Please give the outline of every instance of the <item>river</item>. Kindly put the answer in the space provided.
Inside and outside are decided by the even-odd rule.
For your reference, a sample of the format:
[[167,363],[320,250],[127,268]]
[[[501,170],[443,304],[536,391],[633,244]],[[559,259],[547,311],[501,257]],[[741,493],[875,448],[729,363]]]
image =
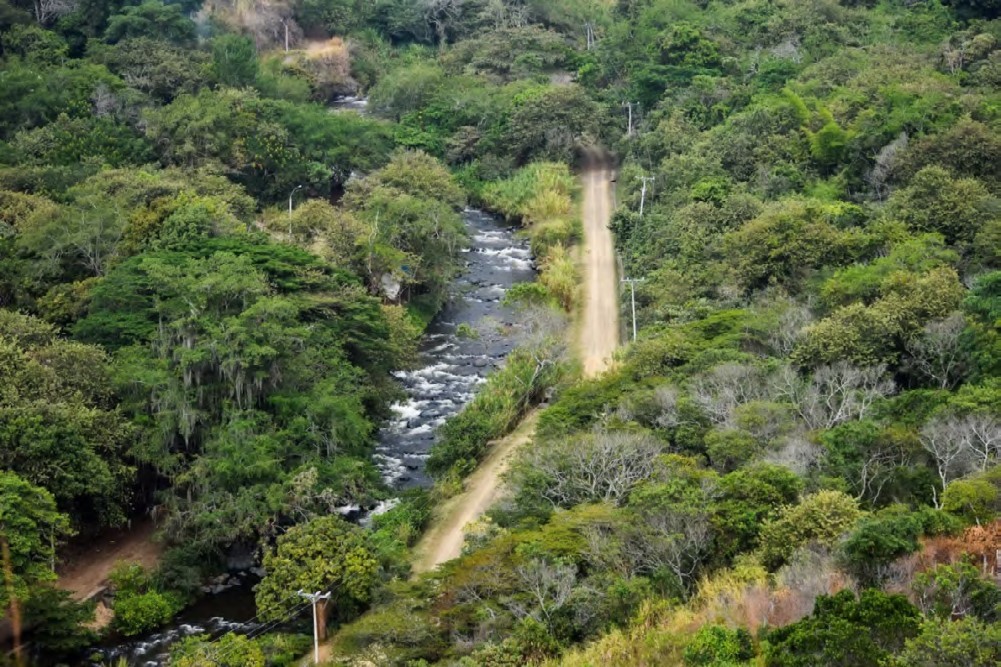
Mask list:
[[[393,373],[406,393],[406,399],[392,406],[393,417],[379,430],[374,457],[387,484],[398,490],[431,484],[424,468],[438,426],[465,406],[492,370],[501,364],[515,343],[503,333],[513,321],[514,313],[502,304],[504,294],[516,283],[534,280],[535,272],[527,241],[516,234],[516,229],[481,211],[467,208],[462,215],[470,236],[469,246],[463,253],[465,267],[453,282],[450,300],[429,325],[420,348],[420,361],[415,370],[403,370]],[[255,578],[245,573],[233,576],[224,591],[206,595],[189,608],[169,628],[134,639],[108,642],[101,651],[107,664],[124,657],[129,666],[155,667],[165,664],[170,645],[191,634],[220,635],[229,630],[255,634],[263,629],[256,621],[252,589]],[[309,632],[308,622],[302,631]]]

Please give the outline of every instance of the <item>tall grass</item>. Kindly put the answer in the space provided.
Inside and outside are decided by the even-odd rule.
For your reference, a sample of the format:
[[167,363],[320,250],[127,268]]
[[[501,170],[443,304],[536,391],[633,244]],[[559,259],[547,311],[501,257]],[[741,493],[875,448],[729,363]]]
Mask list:
[[578,295],[577,286],[580,282],[576,264],[569,249],[581,237],[581,225],[575,204],[578,183],[566,164],[558,163],[533,163],[516,172],[511,178],[489,184],[483,189],[482,198],[487,207],[513,222],[517,222],[526,227],[531,241],[532,249],[541,270],[540,281],[567,312],[573,309]]

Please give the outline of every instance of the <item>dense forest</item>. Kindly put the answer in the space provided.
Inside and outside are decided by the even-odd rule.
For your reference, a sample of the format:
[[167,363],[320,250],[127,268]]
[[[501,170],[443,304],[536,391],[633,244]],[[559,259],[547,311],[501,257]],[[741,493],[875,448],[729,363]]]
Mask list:
[[[135,635],[169,622],[235,554],[251,554],[267,573],[256,589],[257,613],[274,632],[189,638],[175,647],[171,665],[292,665],[310,644],[282,621],[303,608],[295,590],[329,590],[330,663],[395,665],[990,666],[1001,663],[1001,4],[995,0],[185,0],[0,0],[0,518],[5,578],[0,604],[26,631],[37,664],[80,664],[97,639],[92,608],[57,587],[58,560],[71,548],[152,517],[164,550],[155,570],[122,563],[111,576],[115,634]],[[401,391],[390,372],[413,365],[423,330],[447,300],[468,240],[461,212],[470,203],[525,227],[540,274],[506,296],[523,312],[517,347],[464,411],[443,425],[427,465],[436,485],[405,493],[364,527],[340,518],[338,509],[393,498],[372,457],[375,434]],[[611,222],[625,277],[635,278],[637,334],[602,377],[584,379],[564,331],[580,308],[580,211],[576,172],[597,146],[616,156],[618,204]],[[543,401],[532,443],[518,451],[506,477],[506,495],[468,534],[462,556],[430,573],[411,576],[411,549],[441,501],[458,493],[490,445]],[[328,106],[345,96],[366,96],[368,113],[334,112]]]

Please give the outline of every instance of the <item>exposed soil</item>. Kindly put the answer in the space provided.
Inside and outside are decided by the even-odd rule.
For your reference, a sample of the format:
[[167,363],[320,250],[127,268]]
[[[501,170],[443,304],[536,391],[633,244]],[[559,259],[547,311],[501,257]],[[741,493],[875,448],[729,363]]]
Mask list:
[[106,584],[108,575],[119,561],[138,562],[147,567],[156,566],[162,551],[161,545],[153,540],[154,527],[153,522],[148,520],[133,524],[132,530],[112,531],[93,539],[87,544],[81,544],[71,548],[68,554],[64,554],[65,562],[59,573],[58,586],[70,591],[76,599],[88,599],[100,593]]
[[488,456],[472,475],[466,480],[466,490],[440,506],[431,528],[425,533],[415,548],[414,571],[418,573],[432,570],[438,565],[461,555],[466,527],[480,518],[498,497],[501,487],[501,477],[507,468],[512,454],[520,446],[531,439],[534,432],[538,412],[532,412],[526,417],[515,431],[491,445]]

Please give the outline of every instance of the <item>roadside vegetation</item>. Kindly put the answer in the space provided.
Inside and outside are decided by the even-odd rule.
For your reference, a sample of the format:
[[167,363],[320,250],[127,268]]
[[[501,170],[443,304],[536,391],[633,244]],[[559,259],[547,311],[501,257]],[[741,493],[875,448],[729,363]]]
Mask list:
[[[999,563],[1001,544],[1001,126],[1001,6],[992,0],[304,0],[292,2],[0,2],[0,529],[12,556],[0,604],[19,603],[42,663],[74,662],[95,637],[84,625],[91,611],[52,587],[60,545],[152,513],[168,549],[156,573],[122,567],[113,576],[117,630],[137,634],[168,619],[232,558],[248,554],[270,568],[257,594],[260,612],[276,620],[295,608],[281,590],[333,586],[333,664],[448,665],[994,665],[1001,661]],[[521,449],[508,475],[508,494],[471,535],[461,558],[411,580],[408,549],[430,518],[435,496],[414,491],[364,529],[332,515],[339,506],[372,504],[389,496],[371,459],[373,434],[398,392],[388,372],[411,363],[423,327],[441,306],[466,244],[460,213],[471,202],[525,225],[542,277],[508,295],[524,310],[514,333],[522,344],[464,412],[446,424],[428,466],[448,494],[533,402],[548,397],[533,443]],[[574,176],[583,146],[613,149],[621,161],[613,227],[627,276],[636,277],[638,334],[609,375],[581,381],[565,363],[565,322],[579,296],[573,248],[580,236]],[[287,665],[308,645],[291,635],[188,639],[176,648],[173,665]],[[366,93],[370,114],[329,111],[331,99]]]

